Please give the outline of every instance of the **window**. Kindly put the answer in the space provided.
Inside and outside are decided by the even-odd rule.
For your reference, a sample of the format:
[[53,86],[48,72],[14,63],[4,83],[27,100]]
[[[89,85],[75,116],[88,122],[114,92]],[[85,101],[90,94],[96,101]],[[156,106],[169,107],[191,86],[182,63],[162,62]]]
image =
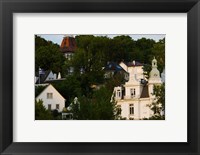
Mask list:
[[120,90],[117,90],[117,95],[120,99],[121,96],[121,94]]
[[130,115],[133,115],[134,113],[134,105],[132,104],[129,105]]
[[131,98],[135,97],[136,93],[135,87],[134,89],[130,89],[131,97]]
[[51,104],[48,104],[48,110],[51,110]]
[[47,93],[47,99],[52,99],[53,97],[53,93]]
[[56,104],[56,109],[59,109],[59,104]]

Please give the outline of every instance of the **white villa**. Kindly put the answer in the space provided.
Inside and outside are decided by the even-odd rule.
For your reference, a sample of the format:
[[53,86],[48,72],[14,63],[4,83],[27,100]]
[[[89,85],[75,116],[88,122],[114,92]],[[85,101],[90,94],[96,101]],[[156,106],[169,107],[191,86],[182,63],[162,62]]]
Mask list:
[[55,110],[56,108],[59,112],[63,112],[62,111],[65,106],[65,99],[50,83],[36,98],[37,101],[41,100],[43,101],[43,105],[44,105],[46,109],[51,110]]
[[129,81],[124,84],[125,85],[119,86],[114,88],[114,95],[115,101],[116,101],[119,108],[121,108],[121,115],[123,118],[130,119],[135,119],[137,120],[150,117],[155,113],[150,109],[149,105],[154,101],[155,97],[155,96],[152,95],[153,91],[153,86],[162,84],[162,83],[159,70],[157,68],[157,60],[154,58],[152,61],[152,69],[150,73],[148,82],[143,73],[144,73],[143,69],[143,65],[139,63],[134,61],[130,63],[124,64],[126,63],[121,62],[120,65],[123,69],[129,73]]

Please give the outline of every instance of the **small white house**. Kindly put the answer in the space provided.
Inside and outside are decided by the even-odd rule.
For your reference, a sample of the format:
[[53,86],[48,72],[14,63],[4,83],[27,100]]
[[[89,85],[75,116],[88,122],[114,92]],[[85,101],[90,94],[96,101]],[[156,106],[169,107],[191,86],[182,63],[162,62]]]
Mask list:
[[62,111],[65,106],[65,99],[50,83],[36,98],[37,101],[41,100],[43,101],[43,105],[44,105],[46,109],[51,110],[55,110],[56,108],[59,112],[63,112]]

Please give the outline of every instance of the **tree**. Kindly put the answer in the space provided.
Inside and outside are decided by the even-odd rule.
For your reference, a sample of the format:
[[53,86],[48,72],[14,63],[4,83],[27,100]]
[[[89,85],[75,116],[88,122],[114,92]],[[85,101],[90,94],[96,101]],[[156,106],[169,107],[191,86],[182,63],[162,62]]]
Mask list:
[[152,70],[152,66],[147,64],[144,64],[143,67],[144,74],[145,78],[149,79],[149,75],[151,70]]
[[48,43],[48,44],[44,46],[40,46],[36,48],[35,59],[35,71],[38,72],[39,67],[45,70],[52,70],[54,73],[63,72],[63,67],[65,63],[65,59],[66,60],[63,54],[60,52],[59,47],[59,46],[52,43]]
[[58,44],[54,44],[54,43],[50,41],[46,41],[45,39],[40,37],[40,36],[35,35],[35,72],[38,72],[39,67],[45,70],[51,70],[55,73],[57,73],[62,72],[60,73],[64,76],[66,73],[66,68],[65,63],[66,65],[66,60],[63,54],[61,53],[60,48]]
[[35,86],[35,97],[36,97],[48,86]]
[[132,60],[134,57],[134,51],[135,43],[130,36],[122,35],[121,36],[117,36],[113,38],[110,42],[110,47],[109,56],[108,54],[109,61],[112,61],[119,62],[123,60],[126,61],[132,61]]
[[164,83],[161,85],[156,85],[154,86],[153,95],[155,95],[155,97],[154,101],[150,106],[152,111],[153,110],[154,112],[154,116],[153,116],[150,118],[148,119],[165,119],[165,113],[164,115],[165,109],[165,85]]
[[60,81],[56,81],[52,83],[52,84],[66,100],[66,106],[68,106],[74,98],[74,97],[79,96],[84,94],[84,89],[86,89],[86,88],[81,86],[81,82],[79,77],[75,75],[69,75],[71,76],[67,76],[65,80]]
[[93,95],[89,98],[90,97],[81,96],[79,97],[77,102],[72,102],[71,107],[71,111],[73,114],[73,119],[84,120],[112,120],[118,118],[117,107],[115,103],[116,102],[111,102],[111,95],[113,94],[104,87],[102,87],[98,90],[94,91]]
[[40,101],[35,101],[35,119],[38,120],[52,120],[53,118],[52,114],[51,116],[51,111],[48,110],[44,107],[43,102],[42,100],[38,100]]
[[48,46],[49,45],[48,41],[47,41],[39,36],[35,35],[35,49],[36,51],[39,47],[44,46]]
[[105,85],[106,87],[109,91],[113,91],[114,89],[114,87],[119,86],[125,82],[124,77],[124,75],[119,73],[113,76],[109,79],[105,81]]
[[160,40],[155,44],[153,45],[152,52],[152,57],[155,56],[157,60],[158,64],[158,69],[161,73],[163,71],[165,64],[165,38]]
[[83,70],[82,74],[82,79],[84,82],[84,78],[86,78],[88,82],[88,84],[102,84],[104,81],[104,72],[102,69],[102,68],[106,63],[106,54],[108,50],[107,47],[107,42],[110,40],[106,37],[95,37],[91,35],[85,35],[83,36],[78,36],[76,37],[77,43],[77,48],[73,57],[71,61],[69,62],[68,63],[68,67],[73,67],[74,69],[74,75],[75,73],[78,77],[81,74],[80,71]]
[[152,39],[140,38],[142,39],[139,39],[136,41],[135,50],[136,51],[135,56],[137,59],[139,61],[145,64],[151,64],[152,56],[152,50],[153,46],[156,42]]

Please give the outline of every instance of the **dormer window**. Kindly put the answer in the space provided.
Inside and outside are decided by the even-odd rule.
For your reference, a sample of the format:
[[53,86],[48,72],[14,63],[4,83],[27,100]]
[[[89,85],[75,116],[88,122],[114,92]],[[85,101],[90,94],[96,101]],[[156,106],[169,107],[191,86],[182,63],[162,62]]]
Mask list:
[[47,93],[47,99],[52,99],[53,97],[53,93]]
[[134,89],[130,89],[131,97],[132,98],[134,98],[136,94],[136,92],[135,87]]

